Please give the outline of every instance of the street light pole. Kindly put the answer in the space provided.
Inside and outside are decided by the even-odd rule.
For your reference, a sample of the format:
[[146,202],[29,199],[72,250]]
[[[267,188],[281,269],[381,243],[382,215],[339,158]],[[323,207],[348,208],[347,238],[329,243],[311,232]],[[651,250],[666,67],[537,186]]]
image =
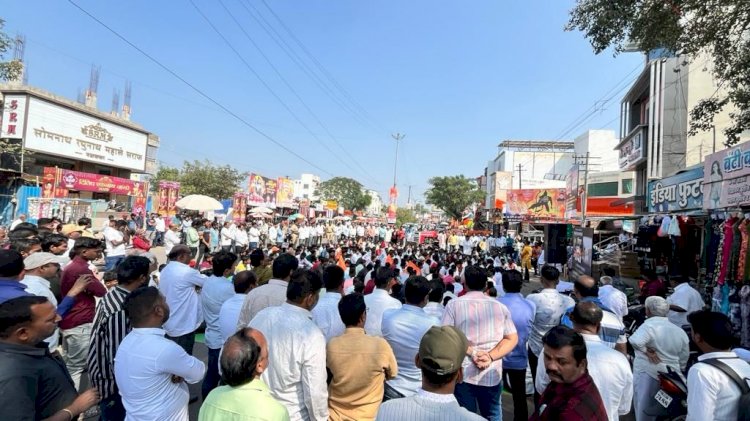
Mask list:
[[393,185],[394,189],[396,187],[397,165],[398,159],[399,141],[401,141],[405,136],[404,134],[398,133],[394,133],[396,134],[392,134],[392,138],[396,141],[396,151],[394,165]]

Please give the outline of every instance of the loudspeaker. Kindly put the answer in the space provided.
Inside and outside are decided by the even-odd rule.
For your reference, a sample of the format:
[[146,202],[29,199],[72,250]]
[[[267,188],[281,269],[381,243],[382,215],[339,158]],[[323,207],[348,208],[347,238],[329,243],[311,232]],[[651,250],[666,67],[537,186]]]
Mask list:
[[567,253],[568,238],[567,237],[567,224],[547,224],[545,227],[545,262],[548,264],[565,264],[568,258]]

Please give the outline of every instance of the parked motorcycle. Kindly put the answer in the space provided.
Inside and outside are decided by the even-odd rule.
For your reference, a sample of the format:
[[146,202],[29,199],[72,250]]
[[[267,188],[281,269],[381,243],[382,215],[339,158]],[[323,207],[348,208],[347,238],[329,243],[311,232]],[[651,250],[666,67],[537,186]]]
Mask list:
[[654,398],[659,405],[664,408],[667,414],[666,416],[656,417],[660,419],[673,421],[684,420],[687,414],[687,381],[681,372],[670,367],[667,367],[667,372],[659,372],[659,382],[660,388]]

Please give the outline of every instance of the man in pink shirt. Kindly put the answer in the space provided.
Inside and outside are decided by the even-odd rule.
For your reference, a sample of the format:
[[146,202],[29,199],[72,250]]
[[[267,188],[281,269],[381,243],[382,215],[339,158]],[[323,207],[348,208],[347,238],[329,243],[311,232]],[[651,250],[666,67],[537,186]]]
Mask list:
[[468,292],[463,296],[448,302],[442,321],[443,325],[456,327],[466,335],[469,344],[463,364],[463,383],[457,384],[454,393],[461,406],[490,420],[500,420],[502,415],[500,403],[502,388],[502,358],[513,350],[518,341],[518,336],[507,307],[495,299],[484,294],[487,284],[487,272],[478,266],[467,266],[464,271],[464,279]]

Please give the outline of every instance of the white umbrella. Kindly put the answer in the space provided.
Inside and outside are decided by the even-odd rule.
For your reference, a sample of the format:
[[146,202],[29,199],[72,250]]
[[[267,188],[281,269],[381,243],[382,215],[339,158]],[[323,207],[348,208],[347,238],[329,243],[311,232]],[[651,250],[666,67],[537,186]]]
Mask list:
[[207,211],[223,209],[223,205],[218,201],[208,196],[195,194],[197,195],[189,195],[184,197],[176,202],[175,206],[183,209],[199,211]]
[[260,207],[253,208],[251,211],[251,213],[259,213],[268,214],[273,212],[273,210],[263,206],[258,206]]

